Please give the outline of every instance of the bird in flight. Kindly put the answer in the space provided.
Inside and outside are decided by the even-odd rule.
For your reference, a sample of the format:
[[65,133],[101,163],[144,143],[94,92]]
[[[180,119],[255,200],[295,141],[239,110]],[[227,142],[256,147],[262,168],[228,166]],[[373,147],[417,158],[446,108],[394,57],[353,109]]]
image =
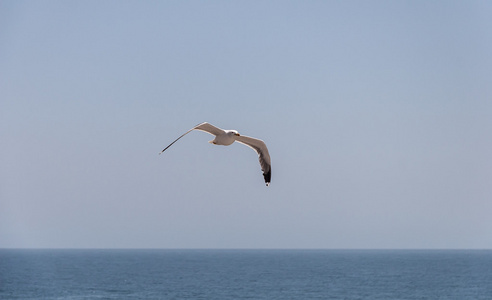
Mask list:
[[217,145],[222,145],[226,146],[230,145],[236,141],[245,145],[255,150],[259,157],[259,161],[263,174],[266,186],[269,186],[271,179],[271,162],[268,150],[266,144],[262,140],[250,137],[240,135],[236,130],[224,130],[206,122],[203,122],[192,128],[183,134],[162,150],[159,154],[161,154],[181,138],[193,130],[198,130],[206,132],[215,136],[215,138],[208,142]]

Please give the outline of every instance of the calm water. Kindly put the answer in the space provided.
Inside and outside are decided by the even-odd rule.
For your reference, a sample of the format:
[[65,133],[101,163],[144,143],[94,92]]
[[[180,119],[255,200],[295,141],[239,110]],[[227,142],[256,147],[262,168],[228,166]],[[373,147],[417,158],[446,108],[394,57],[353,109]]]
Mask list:
[[461,299],[492,299],[492,251],[449,251],[309,250],[4,250],[0,250],[0,299]]

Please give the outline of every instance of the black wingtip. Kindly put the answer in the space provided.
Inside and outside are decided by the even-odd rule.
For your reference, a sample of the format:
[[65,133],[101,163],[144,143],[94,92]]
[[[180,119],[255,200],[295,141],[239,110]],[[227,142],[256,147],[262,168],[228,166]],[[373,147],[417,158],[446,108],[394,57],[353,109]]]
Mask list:
[[271,181],[271,168],[268,172],[264,173],[263,174],[266,185],[267,186],[269,186]]

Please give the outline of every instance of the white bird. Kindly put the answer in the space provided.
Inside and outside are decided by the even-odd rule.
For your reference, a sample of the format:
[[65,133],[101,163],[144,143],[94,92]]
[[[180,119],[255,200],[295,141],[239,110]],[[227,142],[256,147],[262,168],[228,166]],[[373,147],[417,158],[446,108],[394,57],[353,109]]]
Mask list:
[[215,135],[215,139],[208,142],[217,145],[222,145],[226,146],[230,145],[236,141],[245,145],[255,150],[259,157],[260,164],[266,185],[269,186],[271,179],[271,162],[268,150],[266,144],[262,140],[250,137],[240,135],[236,130],[224,130],[214,126],[206,122],[204,122],[197,125],[183,134],[162,150],[159,154],[161,154],[182,137],[194,130],[198,130],[206,132],[210,134]]

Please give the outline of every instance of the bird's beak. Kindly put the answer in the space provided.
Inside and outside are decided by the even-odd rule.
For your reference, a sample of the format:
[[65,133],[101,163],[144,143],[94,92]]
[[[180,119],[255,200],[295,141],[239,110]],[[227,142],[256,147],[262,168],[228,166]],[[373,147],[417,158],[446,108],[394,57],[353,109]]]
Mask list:
[[240,134],[238,133],[236,133],[236,136],[240,136]]

